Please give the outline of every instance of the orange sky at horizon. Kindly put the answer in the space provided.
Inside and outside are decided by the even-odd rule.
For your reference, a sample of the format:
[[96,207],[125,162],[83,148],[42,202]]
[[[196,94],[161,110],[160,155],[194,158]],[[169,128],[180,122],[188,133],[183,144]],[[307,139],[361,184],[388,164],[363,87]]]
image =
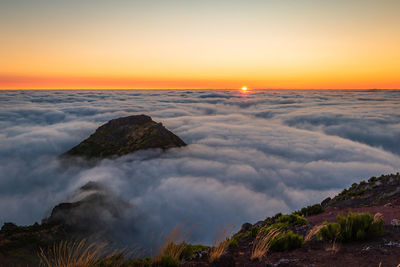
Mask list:
[[5,0],[0,5],[0,89],[232,89],[244,86],[254,89],[400,89],[400,20],[398,16],[400,0],[340,0],[336,1],[298,0],[262,0],[179,1],[175,0],[167,1],[156,0],[148,1],[102,0],[68,1],[34,0]]
[[261,84],[248,83],[244,79],[239,81],[225,80],[215,81],[187,79],[189,80],[165,80],[120,78],[82,77],[0,77],[0,90],[37,90],[90,89],[239,89],[245,86],[250,90],[261,89],[299,89],[303,90],[307,89],[312,90],[337,89],[400,89],[400,83],[379,83],[375,84],[367,82],[363,83],[341,82],[322,85],[311,87],[307,83],[300,85],[291,84],[286,87],[282,87],[280,82],[270,83],[270,86],[264,86]]

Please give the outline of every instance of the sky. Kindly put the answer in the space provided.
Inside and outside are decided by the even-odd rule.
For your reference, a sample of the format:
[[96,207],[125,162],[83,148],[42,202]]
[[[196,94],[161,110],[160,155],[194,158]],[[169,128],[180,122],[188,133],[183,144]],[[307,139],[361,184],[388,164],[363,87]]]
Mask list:
[[338,0],[334,1],[312,0],[213,0],[194,1],[188,0],[153,0],[147,1],[129,0],[69,0],[0,0],[0,89],[98,89],[199,88],[239,88],[245,85],[252,89],[261,88],[335,89],[400,88],[400,2],[396,0]]
[[[132,244],[141,244],[162,233],[167,233],[175,226],[186,222],[190,227],[190,242],[211,244],[216,228],[229,225],[238,230],[244,222],[254,223],[279,212],[289,213],[333,196],[355,182],[386,174],[400,172],[400,90],[329,90],[250,90],[246,93],[235,90],[151,90],[93,91],[5,91],[0,94],[0,225],[10,221],[20,225],[30,225],[49,215],[55,205],[70,200],[80,187],[91,181],[101,183],[130,207],[121,218],[124,223],[111,227]],[[92,165],[78,164],[62,164],[57,157],[84,140],[101,125],[112,119],[137,114],[147,114],[180,137],[188,146],[164,151],[142,151],[114,159],[104,159]]]

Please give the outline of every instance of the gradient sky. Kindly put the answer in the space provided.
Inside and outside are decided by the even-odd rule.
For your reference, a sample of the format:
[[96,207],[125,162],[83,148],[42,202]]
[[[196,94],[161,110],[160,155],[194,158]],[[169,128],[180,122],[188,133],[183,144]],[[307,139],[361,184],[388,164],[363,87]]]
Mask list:
[[246,0],[204,0],[200,1],[180,0],[151,0],[147,1],[127,0],[34,0],[0,0],[0,89],[127,88],[238,88],[246,84],[249,88],[296,88],[300,89],[355,88],[400,88],[400,0]]

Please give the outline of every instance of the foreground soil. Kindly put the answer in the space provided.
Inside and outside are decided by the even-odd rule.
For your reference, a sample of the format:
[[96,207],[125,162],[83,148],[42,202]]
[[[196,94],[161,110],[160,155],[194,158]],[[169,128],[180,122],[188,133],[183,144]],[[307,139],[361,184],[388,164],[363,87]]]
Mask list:
[[365,242],[339,243],[333,244],[314,240],[305,243],[302,248],[287,252],[269,252],[265,258],[261,261],[255,262],[250,260],[250,257],[253,243],[251,239],[239,241],[239,248],[230,249],[223,255],[219,261],[213,264],[208,263],[207,259],[199,259],[182,263],[181,266],[263,266],[333,266],[379,266],[383,267],[396,266],[400,265],[400,229],[391,225],[391,220],[400,218],[400,207],[399,203],[388,203],[384,205],[365,207],[340,209],[332,208],[328,208],[322,213],[314,216],[306,217],[309,223],[303,231],[308,232],[313,226],[318,225],[325,221],[335,222],[337,214],[346,214],[349,212],[370,212],[372,215],[378,212],[384,215],[385,223],[385,234],[377,238]]

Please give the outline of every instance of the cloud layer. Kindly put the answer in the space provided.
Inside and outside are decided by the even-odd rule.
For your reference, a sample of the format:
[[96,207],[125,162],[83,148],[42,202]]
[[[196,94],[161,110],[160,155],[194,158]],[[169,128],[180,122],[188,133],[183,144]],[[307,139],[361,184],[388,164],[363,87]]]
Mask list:
[[[123,228],[138,241],[169,230],[175,225],[185,222],[194,226],[190,237],[193,242],[210,242],[217,227],[229,224],[238,226],[247,221],[254,222],[278,212],[288,212],[320,201],[354,182],[376,175],[400,171],[400,91],[258,91],[245,94],[227,90],[207,91],[3,91],[0,96],[0,223],[11,221],[21,224],[30,224],[46,216],[54,205],[66,200],[81,186],[90,181],[100,181],[117,195],[135,207],[135,216],[128,220]],[[57,161],[57,156],[83,140],[99,126],[110,119],[133,114],[148,114],[182,138],[189,146],[164,152],[156,151],[144,151],[112,160],[104,160],[93,166],[66,166]]]

